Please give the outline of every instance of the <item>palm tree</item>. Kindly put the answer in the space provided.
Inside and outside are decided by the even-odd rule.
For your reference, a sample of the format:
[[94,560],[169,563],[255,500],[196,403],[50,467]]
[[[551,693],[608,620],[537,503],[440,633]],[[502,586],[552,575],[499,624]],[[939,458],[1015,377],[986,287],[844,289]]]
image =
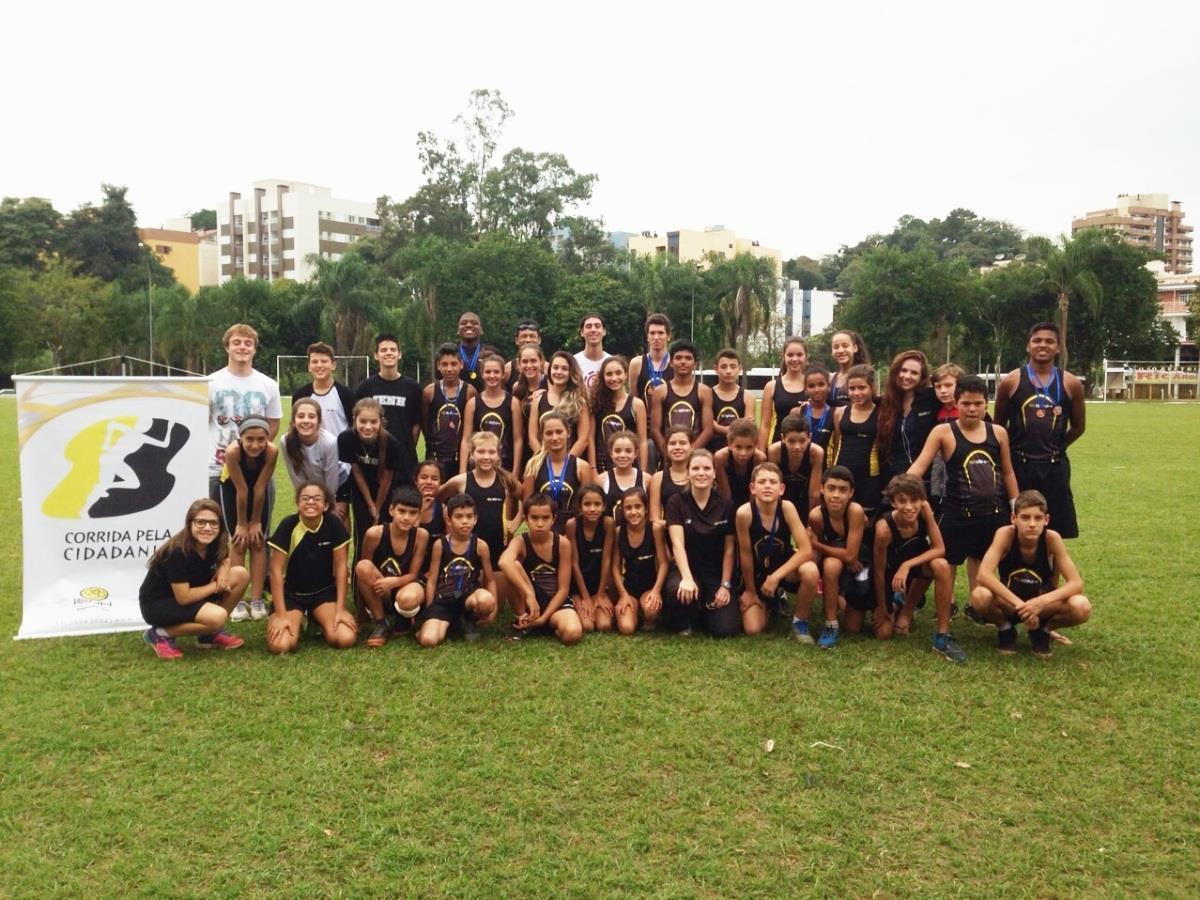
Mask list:
[[[747,359],[747,348],[750,336],[767,332],[777,299],[778,281],[772,260],[741,253],[730,259],[709,256],[712,263],[707,279],[713,286],[719,301],[719,312],[725,345],[736,347],[743,359]],[[744,368],[743,381],[747,377]]]
[[463,246],[436,235],[426,235],[412,241],[399,249],[388,261],[388,268],[401,282],[412,298],[411,304],[401,312],[405,324],[417,343],[423,339],[428,341],[430,362],[435,357],[438,328],[440,290],[460,264],[466,250]]
[[337,261],[310,254],[309,261],[317,269],[309,283],[312,300],[320,304],[323,329],[333,332],[335,348],[339,355],[364,355],[369,352],[370,336],[369,324],[387,308],[387,299],[394,287],[378,268],[370,265],[356,252],[349,252]]
[[1073,297],[1082,301],[1090,307],[1098,305],[1103,289],[1089,267],[1086,248],[1094,238],[1089,229],[1076,238],[1061,237],[1059,246],[1049,245],[1043,263],[1046,285],[1057,297],[1060,332],[1060,363],[1065,372],[1068,366],[1068,319],[1070,303]]

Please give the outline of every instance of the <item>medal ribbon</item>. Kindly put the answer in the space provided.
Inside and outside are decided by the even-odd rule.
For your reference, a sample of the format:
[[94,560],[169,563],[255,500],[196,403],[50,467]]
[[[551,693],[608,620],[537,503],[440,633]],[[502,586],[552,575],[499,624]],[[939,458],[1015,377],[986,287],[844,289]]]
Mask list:
[[565,458],[559,473],[556,475],[553,469],[551,460],[548,453],[546,457],[547,483],[546,486],[557,504],[558,500],[559,501],[565,478],[565,474],[569,459],[569,455]]

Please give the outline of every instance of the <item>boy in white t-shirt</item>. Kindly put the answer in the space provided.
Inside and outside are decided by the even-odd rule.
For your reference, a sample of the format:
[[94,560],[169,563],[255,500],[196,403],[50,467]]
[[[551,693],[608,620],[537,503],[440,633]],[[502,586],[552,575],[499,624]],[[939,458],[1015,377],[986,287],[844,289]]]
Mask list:
[[610,356],[603,348],[603,342],[606,335],[606,328],[600,315],[596,313],[589,313],[582,319],[579,332],[584,344],[584,349],[573,355],[580,367],[584,381],[590,392],[594,387],[598,372],[606,359]]

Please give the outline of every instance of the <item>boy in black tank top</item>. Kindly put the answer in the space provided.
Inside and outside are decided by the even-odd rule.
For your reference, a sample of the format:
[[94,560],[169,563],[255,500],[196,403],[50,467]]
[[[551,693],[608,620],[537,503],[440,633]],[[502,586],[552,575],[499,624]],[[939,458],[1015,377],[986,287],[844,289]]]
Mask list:
[[718,490],[731,501],[735,510],[750,500],[752,472],[757,465],[766,461],[765,453],[757,449],[757,424],[748,419],[741,419],[732,424],[729,433],[729,445],[713,455]]
[[[844,622],[848,630],[860,631],[867,613],[874,608],[869,578],[869,557],[864,547],[866,516],[861,505],[851,500],[855,489],[853,473],[841,466],[834,466],[824,471],[820,504],[809,511],[809,528],[813,538],[813,549],[818,554],[824,594],[825,623],[817,643],[823,650],[836,648],[840,628],[838,619],[839,599],[845,603]],[[805,644],[812,644],[807,621],[793,618],[793,637]]]
[[824,467],[825,454],[823,449],[812,440],[809,422],[805,416],[800,414],[792,414],[785,417],[780,425],[782,439],[768,448],[767,459],[779,465],[784,481],[784,497],[795,505],[803,520],[807,521],[808,510],[819,504],[821,479]]
[[733,349],[722,349],[717,356],[716,365],[717,383],[713,389],[713,435],[707,446],[714,454],[728,445],[728,428],[738,419],[756,420],[756,399],[746,394],[744,388],[737,382],[741,372],[740,358]]
[[574,645],[582,639],[583,629],[569,595],[573,555],[570,541],[552,531],[555,517],[553,500],[545,494],[534,494],[525,501],[524,516],[529,531],[511,542],[501,559],[500,564],[512,586],[511,602],[515,616],[510,639],[518,640],[528,634],[548,627],[563,644]]
[[425,604],[418,616],[417,642],[429,649],[444,641],[452,624],[462,619],[471,620],[465,625],[485,626],[494,621],[497,613],[497,590],[488,546],[475,537],[476,512],[473,501],[467,494],[457,494],[445,504],[448,523],[447,534],[432,545],[426,579]]
[[998,627],[998,651],[1009,655],[1016,650],[1016,624],[1023,622],[1028,631],[1033,652],[1042,657],[1050,657],[1052,639],[1069,644],[1056,630],[1081,624],[1090,618],[1092,607],[1083,590],[1083,582],[1061,536],[1047,527],[1050,521],[1045,497],[1035,490],[1021,492],[1015,502],[1010,526],[1000,528],[985,555],[978,576],[978,585],[971,594],[971,604],[978,616]]
[[1064,539],[1078,537],[1078,526],[1070,481],[1070,465],[1066,452],[1069,445],[1085,432],[1085,406],[1083,384],[1077,377],[1055,366],[1054,360],[1059,350],[1058,326],[1042,321],[1031,328],[1027,345],[1029,363],[1005,376],[997,387],[994,419],[1008,427],[1011,438],[1013,465],[1020,490],[1038,490],[1046,497],[1055,529]]
[[666,457],[666,433],[673,427],[687,427],[691,433],[693,448],[705,448],[713,432],[713,401],[711,388],[700,383],[694,374],[698,359],[698,350],[690,341],[676,341],[671,347],[671,364],[674,371],[673,379],[655,388],[650,406],[652,435],[661,457]]
[[388,509],[390,523],[373,526],[366,531],[354,572],[359,609],[368,611],[373,625],[367,641],[368,648],[382,647],[387,641],[389,636],[388,615],[394,609],[404,619],[412,619],[419,611],[424,598],[424,585],[420,583],[422,565],[426,556],[429,534],[418,525],[421,508],[421,496],[414,486],[401,485],[393,491]]
[[902,474],[892,478],[885,493],[891,507],[881,515],[875,526],[873,561],[876,603],[877,635],[884,638],[893,631],[900,636],[908,634],[915,608],[932,580],[935,586],[935,633],[932,649],[954,662],[965,662],[966,655],[949,632],[955,573],[944,557],[945,545],[926,496],[922,480],[914,475]]
[[752,473],[751,484],[752,499],[736,510],[735,519],[742,583],[740,602],[744,632],[748,635],[759,633],[766,627],[771,616],[782,611],[784,593],[796,593],[795,618],[807,623],[818,582],[818,571],[805,525],[794,504],[782,498],[784,486],[780,469],[772,462],[757,464]]
[[474,388],[461,381],[462,362],[455,344],[446,343],[439,348],[436,365],[440,378],[424,388],[422,395],[422,407],[427,459],[437,460],[441,468],[444,482],[459,473],[459,454],[463,417],[468,398],[475,395]]
[[1016,496],[1017,488],[1011,462],[1007,432],[1003,427],[984,421],[987,406],[986,385],[978,376],[965,376],[957,381],[956,396],[959,419],[934,426],[920,455],[908,472],[922,478],[938,455],[946,461],[947,489],[939,524],[946,546],[946,559],[954,567],[967,561],[969,589],[974,590],[980,562],[991,543],[997,529],[1005,524],[1008,501]]

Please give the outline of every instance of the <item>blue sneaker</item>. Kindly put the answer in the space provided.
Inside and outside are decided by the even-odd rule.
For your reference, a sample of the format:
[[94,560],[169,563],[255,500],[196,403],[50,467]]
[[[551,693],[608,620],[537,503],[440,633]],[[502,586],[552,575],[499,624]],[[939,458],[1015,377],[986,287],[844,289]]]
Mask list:
[[959,646],[952,635],[948,633],[934,635],[932,649],[946,658],[954,662],[961,663],[966,661],[967,657],[965,653]]
[[792,638],[801,643],[807,645],[814,645],[814,639],[810,631],[810,627],[808,621],[793,619],[791,627],[791,634]]
[[821,649],[832,649],[836,648],[839,634],[839,628],[835,626],[825,625],[822,630],[817,643]]

